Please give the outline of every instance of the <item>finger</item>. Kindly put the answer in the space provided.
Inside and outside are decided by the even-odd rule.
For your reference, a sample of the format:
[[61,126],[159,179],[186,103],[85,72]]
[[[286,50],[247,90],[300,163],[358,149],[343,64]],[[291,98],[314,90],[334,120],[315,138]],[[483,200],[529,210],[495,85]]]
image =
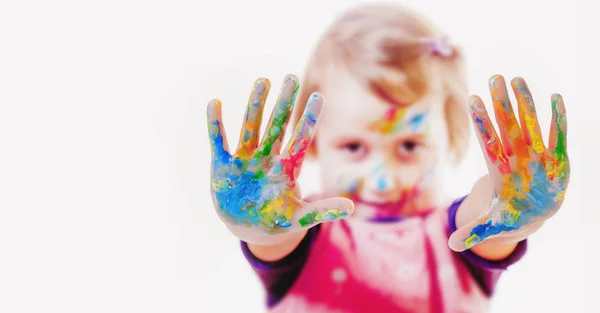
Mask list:
[[550,129],[549,150],[552,151],[560,163],[567,159],[567,127],[566,112],[562,96],[558,94],[553,94],[551,98],[552,106],[552,120]]
[[501,173],[506,174],[511,172],[510,166],[506,155],[503,150],[502,144],[498,137],[484,104],[481,98],[477,96],[471,96],[469,100],[471,115],[476,131],[480,146],[489,164],[495,165]]
[[282,159],[283,169],[288,176],[294,179],[298,177],[304,158],[315,135],[316,125],[324,104],[324,100],[321,94],[317,93],[313,93],[309,98],[304,111],[295,129],[295,131],[287,147],[287,155]]
[[268,79],[264,78],[258,78],[255,83],[248,102],[247,110],[245,115],[238,146],[236,151],[236,155],[242,156],[249,156],[256,148],[258,144],[258,140],[264,108],[264,104],[270,88],[270,83]]
[[[512,231],[507,233],[503,233],[502,235],[498,235],[492,238],[491,236],[484,241],[492,242],[495,244],[506,244],[517,243],[526,239],[532,234],[536,232],[543,225],[544,221],[543,220],[535,222],[522,227],[517,230]],[[455,250],[451,249],[458,252],[465,251],[459,249]]]
[[516,154],[516,157],[528,155],[527,148],[520,144],[523,139],[522,138],[521,131],[515,116],[508,94],[504,78],[500,75],[495,75],[490,78],[489,83],[490,91],[492,96],[495,115],[496,120],[502,141],[505,154],[510,157]]
[[272,114],[263,139],[259,148],[259,152],[264,156],[274,153],[279,153],[281,142],[283,139],[291,111],[298,91],[299,81],[297,77],[293,75],[287,75],[285,79],[276,105]]
[[511,80],[511,85],[517,99],[519,111],[519,119],[524,139],[527,144],[532,147],[536,153],[541,154],[545,152],[546,150],[542,137],[542,135],[533,99],[528,87],[523,78],[518,77]]
[[207,115],[208,131],[211,149],[213,160],[220,160],[224,162],[228,160],[230,157],[226,134],[222,121],[221,102],[215,99],[209,102],[207,109]]
[[350,199],[339,197],[329,198],[312,202],[306,204],[294,214],[295,218],[297,215],[296,227],[305,228],[309,228],[323,222],[327,222],[349,217],[354,212],[354,204]]
[[483,217],[470,222],[452,233],[448,241],[449,246],[453,251],[460,252],[464,251],[471,248],[476,245],[485,240],[490,236],[491,222],[487,217]]

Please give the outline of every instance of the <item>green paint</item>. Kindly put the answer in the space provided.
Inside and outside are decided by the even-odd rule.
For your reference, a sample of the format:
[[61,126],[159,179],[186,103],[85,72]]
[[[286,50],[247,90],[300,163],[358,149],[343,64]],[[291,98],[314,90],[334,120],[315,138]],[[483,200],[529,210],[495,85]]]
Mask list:
[[260,153],[264,156],[271,154],[272,146],[277,138],[281,133],[283,129],[291,111],[291,108],[295,102],[295,100],[299,90],[299,84],[296,84],[295,88],[289,101],[281,100],[277,107],[270,127],[267,134],[268,138],[265,140],[263,148]]
[[264,171],[260,170],[258,171],[257,171],[255,175],[252,179],[253,180],[263,180],[265,177]]
[[317,213],[319,212],[315,211],[305,215],[299,219],[299,224],[304,227],[305,226],[311,225],[315,223],[316,221],[316,216],[319,214]]
[[315,209],[315,211],[308,213],[299,219],[298,221],[301,226],[308,226],[314,224],[318,222],[323,222],[332,221],[348,216],[347,212],[342,212],[338,210],[329,210],[319,213]]
[[562,129],[562,119],[564,119],[564,115],[558,113],[557,106],[558,99],[553,99],[552,104],[552,108],[556,118],[555,122],[557,127],[557,135],[558,139],[556,147],[554,153],[560,162],[564,161],[566,156],[566,140],[564,131]]
[[290,103],[295,103],[296,98],[298,94],[299,88],[300,87],[299,84],[296,84],[296,86],[294,90],[291,98]]

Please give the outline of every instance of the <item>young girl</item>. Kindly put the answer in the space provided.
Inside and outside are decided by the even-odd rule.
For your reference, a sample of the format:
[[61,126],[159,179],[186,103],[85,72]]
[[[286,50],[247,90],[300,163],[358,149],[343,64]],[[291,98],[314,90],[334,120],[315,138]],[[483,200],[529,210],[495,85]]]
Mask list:
[[[212,196],[218,215],[232,233],[242,240],[242,250],[267,289],[269,308],[274,312],[479,312],[485,310],[501,271],[521,258],[526,249],[526,238],[559,209],[568,183],[569,164],[566,152],[566,125],[564,105],[559,94],[552,97],[553,118],[548,147],[543,142],[531,95],[522,79],[513,79],[512,86],[518,101],[519,124],[510,103],[504,79],[500,75],[490,78],[490,89],[499,133],[495,130],[481,99],[475,96],[467,100],[465,77],[461,70],[461,56],[457,48],[449,45],[444,36],[420,16],[401,7],[389,6],[368,6],[349,11],[335,23],[318,44],[310,62],[294,119],[295,129],[287,146],[282,150],[282,141],[299,86],[298,79],[291,75],[285,78],[277,103],[261,141],[259,135],[264,103],[271,84],[267,79],[257,79],[251,94],[237,149],[233,155],[229,150],[221,119],[221,103],[215,99],[208,106],[208,122],[212,151]],[[476,183],[469,195],[455,201],[445,198],[441,184],[444,168],[461,160],[468,140],[468,108],[490,172]],[[303,159],[308,154],[320,163],[323,193],[303,200],[297,180]]]

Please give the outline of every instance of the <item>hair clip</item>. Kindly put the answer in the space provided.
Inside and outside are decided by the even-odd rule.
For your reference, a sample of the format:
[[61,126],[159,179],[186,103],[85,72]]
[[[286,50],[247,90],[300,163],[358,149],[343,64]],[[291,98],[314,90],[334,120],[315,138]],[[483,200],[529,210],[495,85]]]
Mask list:
[[427,44],[431,46],[431,52],[436,55],[443,57],[448,57],[452,55],[453,51],[452,47],[448,43],[448,36],[442,36],[438,38],[420,37],[420,41]]

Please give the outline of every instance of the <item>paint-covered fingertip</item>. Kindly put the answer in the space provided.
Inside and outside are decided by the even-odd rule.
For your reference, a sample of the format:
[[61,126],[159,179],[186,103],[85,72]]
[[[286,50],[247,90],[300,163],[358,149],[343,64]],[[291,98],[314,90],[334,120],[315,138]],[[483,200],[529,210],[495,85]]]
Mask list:
[[514,88],[522,88],[527,87],[527,85],[525,81],[522,77],[516,77],[512,79],[511,80],[511,86]]
[[270,88],[271,84],[269,79],[267,78],[261,77],[257,79],[256,79],[254,87],[258,90],[258,89],[262,89],[266,90]]
[[479,242],[477,242],[469,241],[468,237],[467,239],[459,238],[457,233],[455,232],[456,233],[452,234],[448,240],[448,245],[450,249],[456,252],[462,252],[467,250],[471,248]]
[[505,85],[505,80],[503,76],[499,74],[494,74],[496,75],[492,75],[489,80],[489,85],[492,87],[496,87],[500,85]]
[[479,96],[475,95],[471,95],[468,100],[470,110],[472,111],[476,111],[481,109],[484,108],[483,100]]
[[296,76],[292,74],[287,74],[284,80],[282,87],[281,86],[280,100],[283,100],[286,106],[290,106],[294,104],[297,94],[299,90],[299,80]]
[[207,108],[207,115],[210,121],[211,120],[215,120],[219,118],[221,108],[222,104],[220,100],[218,99],[213,99],[208,103]]
[[209,106],[213,105],[211,106],[219,106],[221,105],[221,101],[220,100],[215,98],[215,99],[210,100],[208,104]]
[[312,121],[312,122],[316,123],[322,111],[324,103],[323,98],[319,95],[321,94],[314,93],[312,94],[311,94],[307,102],[304,113],[306,117]]
[[284,84],[289,82],[292,83],[297,84],[299,83],[299,79],[296,75],[292,74],[287,74],[284,79]]
[[551,95],[551,101],[554,111],[560,115],[565,115],[566,111],[562,95],[558,94],[559,93],[555,93]]
[[551,96],[551,101],[555,102],[562,101],[562,95],[558,93],[553,93]]
[[309,97],[308,103],[317,103],[321,105],[323,105],[325,101],[325,100],[322,94],[318,92],[313,92]]
[[353,201],[351,199],[342,197],[341,200],[343,205],[342,206],[347,214],[349,216],[353,214],[355,209],[355,205]]

